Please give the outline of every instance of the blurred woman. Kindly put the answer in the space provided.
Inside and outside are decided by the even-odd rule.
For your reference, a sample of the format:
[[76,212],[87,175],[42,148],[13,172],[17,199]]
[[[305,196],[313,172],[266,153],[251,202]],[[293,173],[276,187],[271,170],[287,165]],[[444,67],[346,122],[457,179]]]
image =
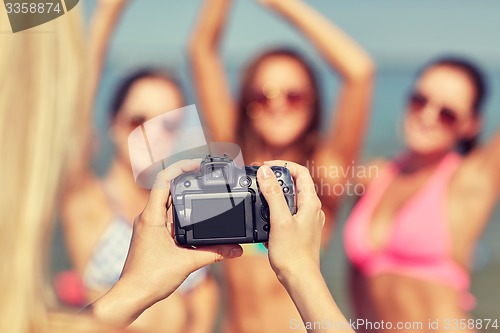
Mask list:
[[[358,317],[374,321],[399,322],[421,322],[427,325],[428,321],[440,320],[438,332],[451,331],[474,331],[475,325],[468,321],[466,329],[458,326],[461,319],[470,318],[468,312],[474,305],[474,299],[469,292],[471,260],[475,245],[485,226],[497,200],[500,187],[500,131],[489,143],[476,147],[482,121],[481,112],[487,88],[483,74],[474,64],[461,58],[447,57],[431,63],[422,70],[408,98],[404,122],[406,148],[392,161],[379,161],[372,163],[380,168],[379,176],[366,178],[367,191],[352,212],[345,229],[345,247],[353,269],[351,289]],[[404,332],[421,332],[423,328],[411,327]]]
[[82,24],[79,9],[75,8],[64,16],[24,32],[12,33],[8,24],[9,20],[4,10],[0,11],[0,43],[2,47],[0,59],[0,150],[6,161],[0,165],[2,178],[0,231],[0,285],[2,296],[0,300],[0,331],[20,333],[54,331],[71,331],[70,327],[75,325],[74,319],[48,312],[55,304],[53,296],[47,287],[47,255],[57,197],[66,168],[77,156],[81,132],[78,125],[85,117],[85,102],[88,98],[88,90],[84,76],[87,66],[84,45]]
[[[116,148],[116,153],[105,177],[101,179],[94,175],[89,164],[90,154],[87,155],[87,162],[71,175],[71,181],[65,194],[63,212],[63,218],[66,241],[76,272],[82,277],[87,293],[87,301],[92,302],[106,292],[117,282],[125,262],[131,238],[133,221],[146,204],[149,192],[141,188],[135,183],[131,168],[128,147],[128,136],[132,130],[153,118],[184,106],[184,95],[176,79],[164,71],[152,69],[143,69],[131,74],[120,83],[111,104],[110,137]],[[134,327],[150,330],[167,329],[171,332],[212,332],[218,300],[216,285],[212,278],[208,276],[206,270],[202,270],[190,276],[178,291],[165,300],[155,305],[134,322]],[[113,29],[128,1],[99,1],[93,20],[90,42],[96,89],[100,78],[107,47]],[[165,115],[160,134],[164,142],[173,142],[182,120],[177,112],[174,116]]]
[[[320,134],[322,107],[318,82],[310,65],[298,52],[288,49],[277,49],[266,52],[253,59],[243,74],[239,97],[236,101],[231,97],[218,49],[232,0],[206,1],[189,46],[194,81],[203,115],[213,141],[235,142],[240,145],[247,164],[259,164],[268,159],[286,159],[310,166],[326,215],[324,238],[325,245],[332,232],[334,216],[337,212],[342,191],[334,190],[339,185],[342,190],[345,179],[339,170],[347,168],[356,160],[363,138],[370,103],[374,68],[370,57],[353,41],[324,17],[300,0],[270,0],[261,2],[280,15],[306,36],[317,49],[334,72],[340,75],[341,85],[330,128],[324,135]],[[252,246],[245,249],[248,255],[225,266],[229,316],[225,323],[226,332],[288,332],[290,320],[298,316],[284,289],[276,280],[265,257],[266,251],[263,246]]]

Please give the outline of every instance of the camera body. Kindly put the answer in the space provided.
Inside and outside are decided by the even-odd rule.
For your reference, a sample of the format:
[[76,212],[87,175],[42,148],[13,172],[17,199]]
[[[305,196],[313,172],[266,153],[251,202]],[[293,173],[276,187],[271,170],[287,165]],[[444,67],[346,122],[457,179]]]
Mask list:
[[[173,208],[173,222],[176,243],[182,246],[194,246],[219,244],[267,242],[269,237],[269,208],[265,199],[259,190],[256,176],[258,167],[247,166],[239,169],[227,155],[220,157],[207,155],[201,163],[199,171],[186,173],[179,176],[171,182],[171,193]],[[284,196],[292,214],[296,214],[296,201],[294,181],[287,167],[274,167],[270,167],[277,178]]]

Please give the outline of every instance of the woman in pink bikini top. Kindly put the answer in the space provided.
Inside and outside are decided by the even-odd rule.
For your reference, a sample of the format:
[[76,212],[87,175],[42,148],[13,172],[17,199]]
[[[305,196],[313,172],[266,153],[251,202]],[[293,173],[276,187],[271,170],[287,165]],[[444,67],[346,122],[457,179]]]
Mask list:
[[[368,186],[364,195],[356,205],[347,222],[344,232],[345,249],[352,268],[351,290],[357,318],[380,322],[413,322],[417,324],[399,328],[400,332],[425,332],[429,321],[439,320],[439,330],[452,329],[453,319],[469,319],[468,311],[474,306],[474,299],[469,292],[471,255],[478,238],[481,234],[496,203],[500,187],[500,131],[483,147],[475,147],[480,128],[480,112],[486,91],[486,85],[482,74],[476,66],[460,58],[442,58],[428,65],[421,73],[408,100],[404,126],[406,149],[393,162],[376,162],[379,172],[363,182]],[[454,151],[460,147],[462,157]]]

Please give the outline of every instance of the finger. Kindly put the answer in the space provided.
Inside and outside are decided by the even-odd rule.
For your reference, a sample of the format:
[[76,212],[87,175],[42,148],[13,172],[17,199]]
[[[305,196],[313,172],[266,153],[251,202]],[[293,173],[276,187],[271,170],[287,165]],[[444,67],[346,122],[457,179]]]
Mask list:
[[278,221],[291,216],[289,208],[280,186],[273,172],[269,166],[265,165],[259,167],[257,174],[257,178],[260,190],[267,202],[269,207],[270,213],[271,223]]
[[[144,210],[144,213],[153,212],[153,213],[165,211],[165,205],[168,199],[170,187],[170,181],[185,172],[193,171],[199,168],[200,160],[182,160],[171,165],[156,176],[155,182],[149,196],[148,201]],[[146,219],[146,222],[150,221],[150,222],[154,223],[152,219]]]
[[298,214],[309,214],[318,210],[318,205],[321,209],[321,203],[317,195],[316,188],[313,180],[308,169],[307,168],[296,163],[280,160],[275,160],[273,161],[266,161],[264,165],[275,166],[282,166],[286,164],[287,169],[289,169],[290,173],[294,179],[297,198],[297,206]]
[[243,254],[243,250],[241,246],[237,244],[226,244],[228,245],[223,245],[207,246],[199,247],[195,249],[187,249],[192,257],[192,261],[194,264],[193,270],[199,269],[207,265],[227,259],[231,259],[239,257]]

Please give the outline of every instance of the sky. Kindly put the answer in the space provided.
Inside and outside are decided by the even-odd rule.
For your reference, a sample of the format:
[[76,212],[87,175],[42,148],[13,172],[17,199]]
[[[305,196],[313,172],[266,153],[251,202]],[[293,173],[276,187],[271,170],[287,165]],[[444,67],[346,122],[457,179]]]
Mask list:
[[[494,0],[340,0],[308,0],[309,4],[320,11],[360,43],[374,58],[379,66],[386,68],[397,68],[420,64],[433,57],[445,53],[457,53],[477,59],[490,70],[500,71],[500,1]],[[115,66],[134,66],[140,63],[167,63],[173,66],[185,66],[185,46],[203,0],[130,0],[130,4],[118,26],[110,48],[109,61]],[[229,66],[240,66],[262,47],[274,44],[292,44],[316,57],[310,44],[289,24],[254,0],[234,0],[234,5],[224,40],[222,52]],[[85,15],[88,22],[97,0],[80,0],[85,8]]]

